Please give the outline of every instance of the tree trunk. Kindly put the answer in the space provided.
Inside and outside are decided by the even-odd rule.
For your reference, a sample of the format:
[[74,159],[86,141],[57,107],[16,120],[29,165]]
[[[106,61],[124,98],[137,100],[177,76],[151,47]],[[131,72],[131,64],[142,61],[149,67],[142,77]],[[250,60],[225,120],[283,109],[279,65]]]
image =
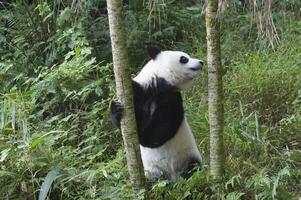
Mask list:
[[209,113],[210,135],[210,175],[214,178],[212,179],[217,179],[223,175],[224,171],[224,155],[223,132],[224,119],[223,102],[223,97],[222,70],[221,59],[220,36],[220,23],[218,13],[218,0],[206,0],[206,20],[207,42],[207,50],[208,72],[208,95]]
[[130,72],[128,56],[126,44],[126,35],[123,22],[123,18],[122,11],[123,5],[122,0],[107,0],[107,6],[108,12],[110,33],[112,49],[114,72],[116,84],[117,95],[122,104],[124,109],[123,113],[123,117],[121,121],[121,130],[125,147],[126,152],[127,164],[131,182],[135,194],[137,194],[139,190],[144,188],[145,184],[145,179],[143,167],[141,157],[139,144],[137,130],[136,121],[134,111],[133,95],[132,82]]

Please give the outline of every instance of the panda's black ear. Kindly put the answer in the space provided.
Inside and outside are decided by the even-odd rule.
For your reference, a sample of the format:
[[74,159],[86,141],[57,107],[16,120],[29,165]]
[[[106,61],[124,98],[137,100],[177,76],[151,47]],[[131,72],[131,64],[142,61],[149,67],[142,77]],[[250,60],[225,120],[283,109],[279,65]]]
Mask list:
[[158,47],[149,45],[146,46],[146,47],[149,55],[151,59],[155,60],[157,56],[161,51]]

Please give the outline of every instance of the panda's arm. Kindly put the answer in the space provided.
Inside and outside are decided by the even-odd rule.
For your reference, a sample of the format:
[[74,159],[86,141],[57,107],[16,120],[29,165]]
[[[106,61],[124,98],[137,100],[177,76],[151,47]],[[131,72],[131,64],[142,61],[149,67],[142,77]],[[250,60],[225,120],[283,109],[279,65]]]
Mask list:
[[[184,116],[184,112],[182,102],[181,94],[175,90],[175,88],[170,85],[166,84],[165,80],[157,80],[156,84],[146,90],[139,84],[133,81],[133,86],[135,106],[135,112],[138,130],[140,144],[147,147],[156,147],[160,146],[170,139],[175,135],[177,131],[180,126]],[[115,127],[120,128],[120,122],[122,117],[123,111],[122,105],[117,101],[112,101],[111,104],[110,119],[112,123]]]
[[121,104],[118,100],[112,100],[111,103],[110,107],[110,111],[109,116],[110,120],[115,128],[119,128],[120,130],[120,123],[123,113],[123,108]]
[[[120,130],[120,125],[121,119],[123,115],[123,107],[120,101],[116,100],[112,100],[111,102],[110,109],[109,118],[115,128],[119,128]],[[140,100],[141,102],[141,98],[145,97],[145,95],[143,89],[139,84],[134,81],[132,81],[133,90],[135,102],[138,101],[138,103],[138,105]],[[135,111],[136,109],[137,111],[136,107],[140,107],[136,105],[137,103],[135,103]]]
[[144,146],[152,148],[160,146],[170,139],[175,135],[183,120],[184,114],[181,95],[179,92],[174,91],[170,91],[159,95],[148,105],[148,112],[145,112],[144,120],[142,121],[137,118],[138,126],[140,143]]

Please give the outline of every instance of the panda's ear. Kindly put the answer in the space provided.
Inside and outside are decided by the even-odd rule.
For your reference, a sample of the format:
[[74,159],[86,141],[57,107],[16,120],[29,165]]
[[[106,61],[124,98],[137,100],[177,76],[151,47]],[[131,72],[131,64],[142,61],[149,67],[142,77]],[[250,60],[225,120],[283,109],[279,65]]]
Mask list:
[[146,46],[146,47],[149,55],[151,59],[155,60],[157,56],[161,51],[158,47],[149,45]]

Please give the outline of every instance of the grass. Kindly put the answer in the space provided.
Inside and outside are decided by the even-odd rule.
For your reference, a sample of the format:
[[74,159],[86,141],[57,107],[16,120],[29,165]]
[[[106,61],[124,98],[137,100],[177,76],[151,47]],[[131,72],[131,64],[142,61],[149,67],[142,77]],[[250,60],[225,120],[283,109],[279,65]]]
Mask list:
[[[184,199],[189,196],[195,199],[216,199],[218,195],[223,199],[233,200],[238,199],[299,199],[301,194],[301,75],[300,26],[296,23],[290,23],[282,26],[282,43],[274,52],[264,48],[251,48],[256,45],[246,43],[245,33],[238,34],[230,27],[223,32],[223,61],[225,68],[224,82],[225,96],[225,142],[226,170],[222,183],[210,181],[208,173],[209,147],[209,136],[207,102],[206,70],[190,90],[184,92],[185,108],[204,161],[203,169],[194,174],[188,181],[182,179],[175,183],[161,181],[151,187],[150,196],[154,199]],[[29,92],[12,92],[1,96],[0,120],[0,199],[37,199],[40,191],[49,190],[49,199],[131,199],[131,189],[125,164],[124,152],[120,134],[110,126],[107,118],[109,101],[113,98],[112,73],[109,66],[102,66],[87,57],[76,57],[68,60],[53,70],[45,70],[44,81],[38,84],[39,94],[36,90]],[[89,69],[98,69],[93,80],[79,66],[83,66]],[[58,95],[56,85],[60,85],[63,89]],[[38,106],[45,112],[37,112]],[[235,34],[235,42],[230,38]],[[199,54],[205,56],[203,49]],[[196,40],[195,47],[201,42]],[[62,107],[69,108],[62,111]]]
[[[189,187],[187,191],[198,191],[192,196],[196,199],[215,199],[217,191],[225,199],[296,199],[301,196],[301,158],[300,119],[301,57],[300,45],[301,37],[296,36],[283,41],[276,51],[263,52],[259,51],[249,51],[247,57],[242,57],[225,66],[227,70],[224,76],[225,104],[225,141],[226,171],[223,184],[218,187],[207,178],[209,158],[209,139],[206,84],[206,72],[195,84],[194,88],[186,92],[185,101],[189,120],[204,157],[204,162],[205,171],[203,175],[196,175],[197,183],[195,187]],[[176,191],[186,187],[182,185],[179,187],[173,186]],[[231,57],[231,52],[224,51],[227,56]]]

